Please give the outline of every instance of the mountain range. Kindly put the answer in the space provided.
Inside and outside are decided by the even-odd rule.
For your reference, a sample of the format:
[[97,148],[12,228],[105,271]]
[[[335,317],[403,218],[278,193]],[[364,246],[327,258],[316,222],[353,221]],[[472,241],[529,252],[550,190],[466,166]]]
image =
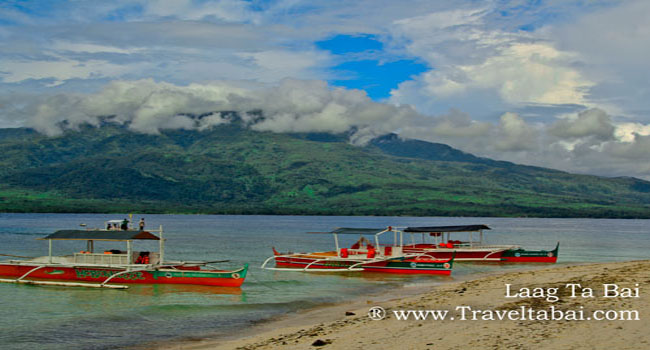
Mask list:
[[0,212],[108,212],[331,215],[486,216],[590,217],[650,218],[650,182],[630,177],[611,178],[576,174],[478,157],[443,144],[403,139],[392,133],[376,138],[364,146],[350,145],[347,134],[258,132],[236,123],[222,124],[207,130],[165,130],[156,135],[136,133],[121,125],[107,123],[99,127],[83,126],[54,137],[45,136],[27,128],[0,129]]

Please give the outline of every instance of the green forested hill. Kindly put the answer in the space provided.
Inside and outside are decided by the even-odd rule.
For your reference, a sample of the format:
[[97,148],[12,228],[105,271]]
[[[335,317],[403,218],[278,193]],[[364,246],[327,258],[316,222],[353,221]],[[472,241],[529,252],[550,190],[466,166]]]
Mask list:
[[122,127],[108,124],[99,128],[87,127],[50,138],[26,129],[0,129],[0,211],[36,212],[133,212],[310,214],[355,215],[405,215],[627,217],[650,217],[650,183],[635,178],[607,178],[574,174],[476,157],[445,145],[413,140],[401,140],[394,135],[381,136],[365,147],[350,146],[345,135],[311,134],[281,134],[251,131],[234,123],[200,132],[177,130],[151,135],[133,133]]

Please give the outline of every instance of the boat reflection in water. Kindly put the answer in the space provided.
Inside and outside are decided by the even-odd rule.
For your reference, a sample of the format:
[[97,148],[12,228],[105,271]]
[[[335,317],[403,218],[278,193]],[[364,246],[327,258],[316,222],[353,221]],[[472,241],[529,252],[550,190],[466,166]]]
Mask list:
[[214,286],[170,284],[143,284],[141,285],[133,286],[129,289],[129,293],[146,296],[159,296],[167,294],[200,294],[208,296],[211,295],[227,295],[242,296],[241,300],[244,296],[244,293],[240,287],[224,287]]

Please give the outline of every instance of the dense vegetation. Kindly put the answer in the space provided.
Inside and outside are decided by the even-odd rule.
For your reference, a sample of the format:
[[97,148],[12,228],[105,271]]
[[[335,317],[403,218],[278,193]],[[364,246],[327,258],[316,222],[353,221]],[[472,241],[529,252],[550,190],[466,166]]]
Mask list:
[[445,145],[413,140],[401,140],[394,135],[377,138],[366,147],[348,145],[346,135],[310,134],[281,134],[251,131],[234,123],[203,131],[170,130],[155,136],[133,133],[120,126],[85,127],[78,131],[68,131],[59,137],[46,137],[28,129],[0,129],[0,212],[122,212],[282,214],[461,216],[633,217],[650,218],[650,183],[635,178],[608,178],[580,175],[475,157]]

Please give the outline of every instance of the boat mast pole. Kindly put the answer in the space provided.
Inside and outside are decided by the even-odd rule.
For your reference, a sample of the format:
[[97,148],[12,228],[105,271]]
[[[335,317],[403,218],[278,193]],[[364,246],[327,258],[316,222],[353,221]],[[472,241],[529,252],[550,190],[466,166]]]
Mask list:
[[48,251],[48,263],[52,263],[52,241],[50,238],[48,241],[49,246]]
[[131,240],[127,240],[127,264],[130,265],[132,264],[132,242]]
[[159,230],[160,231],[159,238],[159,264],[161,264],[162,265],[164,261],[164,243],[163,230],[162,225],[160,225]]
[[335,242],[335,247],[338,255],[339,249],[339,244],[338,237],[336,233],[333,234]]

